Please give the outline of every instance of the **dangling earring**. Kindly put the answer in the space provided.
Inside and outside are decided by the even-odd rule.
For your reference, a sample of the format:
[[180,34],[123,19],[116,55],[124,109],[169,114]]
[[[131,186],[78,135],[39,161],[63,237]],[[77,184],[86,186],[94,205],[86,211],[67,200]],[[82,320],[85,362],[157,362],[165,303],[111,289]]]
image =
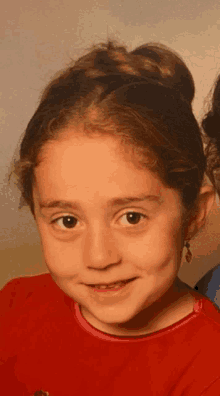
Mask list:
[[192,259],[192,254],[190,248],[190,244],[187,240],[185,243],[185,247],[187,248],[187,252],[185,257],[187,262],[190,263]]

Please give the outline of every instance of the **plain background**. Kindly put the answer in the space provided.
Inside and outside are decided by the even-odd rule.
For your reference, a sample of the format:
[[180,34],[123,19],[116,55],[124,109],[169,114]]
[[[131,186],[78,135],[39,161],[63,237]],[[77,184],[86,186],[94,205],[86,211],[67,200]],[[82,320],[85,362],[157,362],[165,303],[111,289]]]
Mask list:
[[[220,5],[218,0],[203,0],[199,1],[187,0],[154,0],[150,1],[136,0],[105,0],[97,2],[93,0],[8,0],[1,4],[0,23],[1,79],[0,116],[1,129],[0,140],[0,205],[1,209],[0,246],[0,288],[11,278],[47,272],[41,253],[38,233],[32,216],[27,208],[19,209],[19,195],[15,186],[8,187],[7,182],[12,157],[18,149],[20,138],[28,122],[36,108],[41,91],[56,71],[68,65],[71,59],[76,59],[94,44],[104,40],[108,37],[116,38],[128,46],[130,50],[149,41],[160,42],[169,46],[182,56],[194,76],[196,88],[196,96],[193,104],[196,117],[200,120],[205,109],[204,102],[220,69],[220,53],[219,49],[220,33]],[[179,275],[181,279],[192,286],[210,269],[220,262],[220,246],[219,242],[220,232],[220,207],[216,202],[206,226],[192,244],[193,261],[190,265],[184,261]]]

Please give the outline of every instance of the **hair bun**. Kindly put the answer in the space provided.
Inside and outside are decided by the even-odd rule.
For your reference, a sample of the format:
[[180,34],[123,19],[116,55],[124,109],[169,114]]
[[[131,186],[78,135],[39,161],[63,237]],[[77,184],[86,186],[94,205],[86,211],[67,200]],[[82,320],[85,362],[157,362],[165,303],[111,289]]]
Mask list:
[[[167,85],[171,88],[176,90],[183,96],[185,100],[191,104],[194,97],[195,89],[192,75],[186,65],[184,61],[174,52],[164,45],[155,43],[146,44],[139,47],[132,51],[131,54],[144,57],[149,60],[153,62],[157,65],[160,76],[163,83]],[[148,73],[146,68],[146,74]]]

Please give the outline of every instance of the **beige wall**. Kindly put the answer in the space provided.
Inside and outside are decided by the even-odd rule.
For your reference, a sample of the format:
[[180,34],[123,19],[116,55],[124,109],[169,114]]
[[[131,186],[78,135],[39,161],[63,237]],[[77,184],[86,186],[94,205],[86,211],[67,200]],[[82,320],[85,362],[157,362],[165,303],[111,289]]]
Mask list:
[[[0,287],[11,278],[22,275],[34,274],[47,271],[40,252],[39,239],[33,219],[27,209],[18,210],[19,199],[16,189],[7,187],[7,176],[11,159],[25,128],[37,105],[40,92],[51,76],[59,69],[83,53],[92,44],[106,39],[107,35],[116,37],[128,45],[130,49],[149,41],[159,41],[169,46],[182,55],[194,77],[197,91],[194,103],[195,114],[200,119],[204,101],[220,68],[219,36],[220,16],[220,8],[218,0],[182,1],[174,0],[130,1],[118,0],[106,1],[82,0],[78,2],[71,0],[47,0],[41,2],[37,0],[9,0],[1,5],[0,22],[1,78],[0,121],[1,125],[0,188],[1,225],[0,230]],[[220,235],[220,209],[216,204],[206,227],[193,243],[192,248],[194,258],[190,265],[184,262],[179,275],[182,279],[192,285],[208,270],[220,261],[220,246],[218,242]]]

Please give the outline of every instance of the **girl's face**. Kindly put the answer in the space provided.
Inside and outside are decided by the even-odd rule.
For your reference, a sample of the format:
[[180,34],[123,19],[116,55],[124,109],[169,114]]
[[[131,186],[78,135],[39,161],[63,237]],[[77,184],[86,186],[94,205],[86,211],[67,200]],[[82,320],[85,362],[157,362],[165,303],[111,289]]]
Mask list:
[[[109,137],[101,137],[71,136],[71,129],[66,140],[47,143],[42,150],[40,164],[35,170],[34,200],[36,221],[40,234],[45,260],[53,279],[61,289],[81,306],[81,311],[90,323],[102,330],[127,322],[162,297],[175,281],[180,264],[182,249],[182,207],[178,193],[166,187],[150,171],[138,168],[122,154],[122,148],[116,139]],[[124,280],[130,282],[116,284],[110,291],[100,287]]]

